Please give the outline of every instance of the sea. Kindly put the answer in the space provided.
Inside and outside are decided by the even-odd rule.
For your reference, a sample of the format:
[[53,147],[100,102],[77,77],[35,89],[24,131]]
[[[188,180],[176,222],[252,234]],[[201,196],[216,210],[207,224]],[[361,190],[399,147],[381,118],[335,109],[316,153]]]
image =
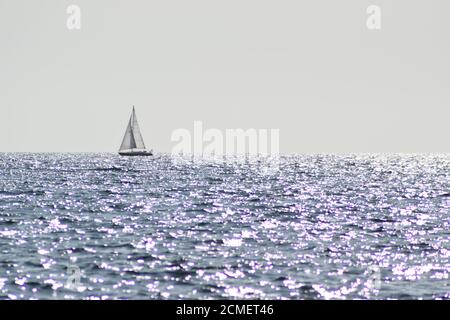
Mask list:
[[123,157],[113,154],[57,154],[1,153],[0,158],[0,299],[450,299],[450,154],[348,154],[282,155],[275,159],[240,159],[204,160],[193,158],[177,159],[169,154],[158,154],[153,157]]

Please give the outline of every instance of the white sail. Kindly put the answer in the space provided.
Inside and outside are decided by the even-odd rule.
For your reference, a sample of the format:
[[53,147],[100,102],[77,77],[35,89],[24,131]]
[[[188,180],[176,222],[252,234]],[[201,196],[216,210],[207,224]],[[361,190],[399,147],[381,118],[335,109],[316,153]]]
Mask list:
[[132,126],[132,131],[134,139],[135,144],[137,149],[146,149],[142,136],[140,131],[135,112],[134,108],[133,106],[132,119],[133,119]]
[[120,151],[127,150],[139,149],[144,150],[145,146],[142,136],[140,132],[138,123],[136,117],[135,111],[133,106],[133,110],[126,130],[122,143],[120,147]]
[[131,123],[131,118],[130,121],[127,127],[122,143],[120,147],[120,150],[125,150],[132,149],[136,148],[136,145],[135,140],[133,136],[133,133]]

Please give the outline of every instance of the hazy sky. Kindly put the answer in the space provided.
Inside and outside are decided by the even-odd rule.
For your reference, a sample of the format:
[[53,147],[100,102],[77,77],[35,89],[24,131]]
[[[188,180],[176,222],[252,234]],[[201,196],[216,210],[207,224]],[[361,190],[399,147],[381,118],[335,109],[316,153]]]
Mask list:
[[[134,103],[146,145],[160,152],[169,152],[175,144],[169,140],[173,130],[181,128],[193,129],[193,120],[202,120],[205,128],[276,128],[280,129],[280,149],[282,153],[345,152],[450,152],[450,1],[446,0],[313,0],[308,1],[264,0],[119,0],[0,0],[0,151],[115,152],[119,146]],[[382,30],[371,31],[366,28],[366,8],[373,3],[382,9]],[[68,30],[66,9],[71,3],[81,7],[81,30]]]

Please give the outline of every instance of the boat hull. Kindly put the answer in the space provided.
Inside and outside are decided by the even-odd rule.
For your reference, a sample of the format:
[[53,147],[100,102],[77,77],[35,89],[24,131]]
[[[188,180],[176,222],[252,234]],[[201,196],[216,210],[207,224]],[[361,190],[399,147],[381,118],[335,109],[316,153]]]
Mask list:
[[122,156],[153,156],[153,153],[148,151],[130,151],[128,152],[119,152],[119,155]]

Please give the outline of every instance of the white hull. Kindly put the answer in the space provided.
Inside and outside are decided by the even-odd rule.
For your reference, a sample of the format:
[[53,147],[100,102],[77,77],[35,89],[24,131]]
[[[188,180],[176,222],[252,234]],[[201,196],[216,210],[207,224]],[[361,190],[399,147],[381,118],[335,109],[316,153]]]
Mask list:
[[153,152],[152,151],[142,150],[134,150],[136,151],[130,150],[125,150],[123,151],[119,151],[119,155],[124,156],[152,156],[153,154]]

